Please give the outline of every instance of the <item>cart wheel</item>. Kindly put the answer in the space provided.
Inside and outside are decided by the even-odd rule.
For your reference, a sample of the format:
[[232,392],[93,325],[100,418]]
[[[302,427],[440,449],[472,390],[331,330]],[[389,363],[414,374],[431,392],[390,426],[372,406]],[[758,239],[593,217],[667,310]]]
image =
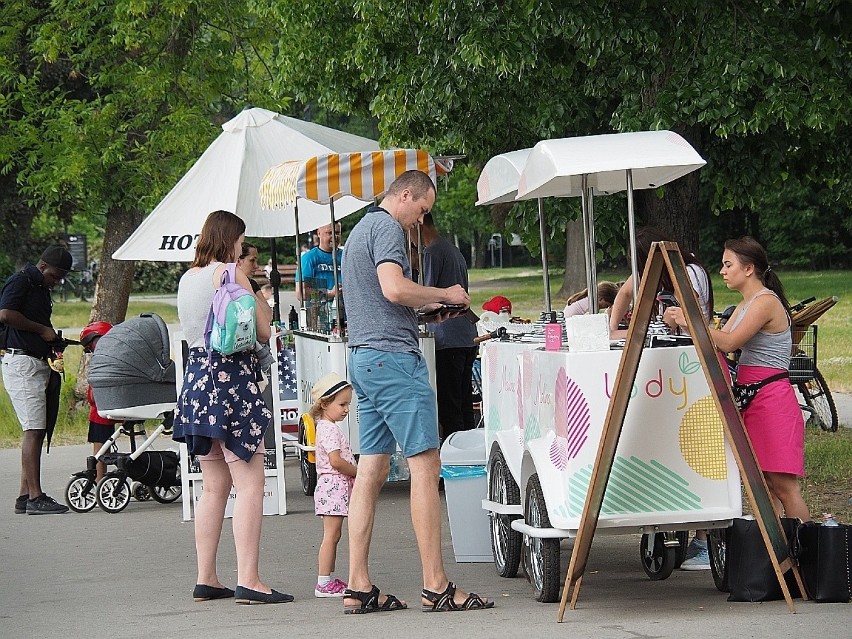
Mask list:
[[[541,603],[552,603],[559,600],[560,588],[560,540],[556,538],[546,538],[525,536],[523,537],[525,563],[534,591],[534,598]],[[536,528],[550,528],[550,523],[538,474],[533,474],[526,485],[525,518],[527,524]]]
[[839,423],[837,411],[832,395],[824,378],[819,370],[814,370],[814,377],[810,380],[797,385],[806,405],[809,415],[806,421],[807,426],[818,427],[825,431],[834,432],[838,430]]
[[[300,468],[302,488],[305,496],[313,496],[317,480],[316,466],[314,462],[310,460],[310,454],[306,451],[299,449]],[[307,444],[306,420],[311,418],[306,415],[302,415],[299,422],[298,440],[301,445],[314,445],[314,442]]]
[[721,592],[730,592],[726,559],[726,549],[728,529],[713,529],[708,532],[708,548],[711,572],[715,586]]
[[132,497],[138,501],[147,501],[151,499],[151,492],[149,487],[138,482],[132,482],[131,485],[131,491]]
[[663,580],[668,578],[674,570],[677,548],[665,546],[665,533],[658,532],[653,535],[653,547],[649,548],[649,541],[652,536],[648,534],[643,534],[640,543],[640,556],[643,568],[648,577],[652,580]]
[[675,563],[674,567],[675,569],[679,568],[685,559],[689,541],[689,531],[677,531],[676,535],[679,543],[675,550]]
[[66,488],[65,496],[65,500],[70,509],[78,513],[83,513],[91,511],[97,503],[96,488],[95,482],[88,478],[84,477],[72,477]]
[[151,488],[151,495],[155,501],[164,504],[172,503],[182,496],[182,487],[179,483],[178,485],[165,487],[163,486],[155,486]]
[[98,482],[97,489],[97,501],[100,507],[105,511],[112,514],[120,512],[127,506],[131,498],[131,494],[129,486],[125,478],[122,476],[107,474]]
[[[511,521],[519,518],[519,515],[510,515],[491,513],[490,531],[491,535],[491,544],[497,573],[502,577],[511,578],[516,576],[519,567],[523,537],[521,533],[511,528]],[[488,478],[488,499],[501,504],[512,505],[520,505],[520,490],[508,469],[502,452],[495,449],[489,461]]]

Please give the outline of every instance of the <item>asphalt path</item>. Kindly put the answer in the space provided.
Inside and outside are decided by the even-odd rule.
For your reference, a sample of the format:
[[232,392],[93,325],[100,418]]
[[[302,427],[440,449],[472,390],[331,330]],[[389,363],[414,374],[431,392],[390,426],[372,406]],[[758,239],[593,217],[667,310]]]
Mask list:
[[[509,636],[614,639],[661,637],[725,637],[774,639],[780,636],[849,636],[850,605],[796,602],[796,614],[791,614],[783,601],[755,604],[726,602],[726,595],[715,589],[709,572],[675,572],[664,581],[649,581],[640,565],[638,535],[596,536],[576,610],[566,610],[563,624],[557,624],[558,605],[536,603],[525,578],[503,579],[489,563],[455,563],[445,514],[443,552],[451,580],[497,601],[493,610],[450,614],[423,614],[419,609],[420,570],[408,509],[409,482],[388,484],[381,494],[372,549],[372,578],[379,587],[410,602],[412,610],[355,617],[343,614],[341,600],[315,598],[316,557],[323,527],[313,513],[313,502],[300,491],[298,462],[290,457],[284,463],[289,513],[264,517],[260,574],[272,587],[296,595],[295,603],[264,606],[237,606],[230,600],[194,603],[190,595],[196,578],[192,522],[182,522],[181,503],[132,502],[123,512],[111,515],[97,508],[89,513],[42,516],[12,515],[19,479],[19,451],[0,449],[0,502],[6,504],[0,521],[2,588],[0,592],[0,625],[4,637],[194,637],[217,638],[281,636],[300,637],[505,637]],[[43,460],[44,487],[60,501],[71,473],[83,469],[89,446],[55,447]],[[220,548],[220,576],[226,585],[235,586],[235,561],[231,528],[226,524]],[[345,533],[339,549],[338,574],[345,578],[348,552]],[[562,542],[562,574],[570,563],[571,541]],[[157,447],[168,447],[171,442],[161,439]]]

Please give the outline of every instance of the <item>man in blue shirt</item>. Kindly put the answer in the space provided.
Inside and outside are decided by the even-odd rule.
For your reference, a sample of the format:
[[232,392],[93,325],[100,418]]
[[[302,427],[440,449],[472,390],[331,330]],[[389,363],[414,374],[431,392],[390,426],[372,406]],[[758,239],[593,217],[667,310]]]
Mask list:
[[[328,299],[334,299],[337,293],[334,280],[334,269],[332,233],[332,226],[329,224],[317,229],[319,244],[301,255],[301,266],[300,271],[296,276],[296,295],[298,300],[308,299],[312,289],[318,289],[323,291]],[[336,259],[338,284],[342,287],[341,269],[342,257],[342,249],[338,248]],[[337,223],[335,232],[338,247],[341,239],[341,225]]]
[[50,290],[65,277],[73,262],[71,254],[61,246],[52,246],[45,250],[37,264],[28,264],[8,279],[0,294],[0,321],[7,325],[6,351],[2,364],[3,382],[23,431],[21,463],[22,467],[20,493],[15,503],[15,514],[57,514],[67,512],[69,507],[57,503],[43,492],[41,485],[41,451],[46,436],[52,433],[57,418],[61,380],[59,374],[51,369],[47,361],[53,350],[51,343],[57,341],[57,335],[51,324],[52,303]]

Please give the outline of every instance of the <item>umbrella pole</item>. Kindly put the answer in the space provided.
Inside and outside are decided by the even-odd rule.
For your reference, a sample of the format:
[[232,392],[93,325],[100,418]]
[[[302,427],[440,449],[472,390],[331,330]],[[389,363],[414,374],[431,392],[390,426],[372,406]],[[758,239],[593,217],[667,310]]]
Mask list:
[[276,244],[275,238],[270,238],[271,268],[269,279],[273,287],[273,297],[274,301],[273,314],[273,322],[280,322],[279,294],[280,276],[277,265]]
[[583,174],[581,178],[581,213],[583,222],[584,240],[584,253],[586,273],[586,285],[587,293],[590,297],[593,295],[592,288],[592,272],[593,264],[589,249],[590,222],[588,213],[589,207],[588,196],[589,198],[588,179],[588,174]]
[[[300,293],[300,309],[305,309],[305,287],[304,278],[302,277],[301,256],[299,241],[300,237],[299,222],[298,197],[294,203],[294,215],[296,239],[296,285],[299,289]],[[304,329],[305,325],[300,327]]]
[[540,240],[541,256],[543,271],[545,311],[549,313],[552,309],[550,290],[550,283],[547,252],[547,242],[542,198],[538,198],[538,210],[539,222]]
[[626,176],[627,195],[628,205],[628,219],[630,246],[631,270],[633,282],[633,299],[635,304],[638,299],[639,280],[636,250],[636,236],[633,183],[632,169],[626,169]]

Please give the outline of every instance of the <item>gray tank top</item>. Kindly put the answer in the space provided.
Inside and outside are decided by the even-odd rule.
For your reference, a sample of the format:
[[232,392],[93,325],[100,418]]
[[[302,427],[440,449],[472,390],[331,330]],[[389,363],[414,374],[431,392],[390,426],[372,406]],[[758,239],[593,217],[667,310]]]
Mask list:
[[[765,367],[788,370],[792,348],[792,338],[789,320],[787,329],[778,333],[769,333],[761,330],[752,337],[742,348],[739,363],[741,365]],[[742,307],[740,312],[733,321],[732,330],[736,328],[745,316],[751,303],[759,296],[765,294],[770,294],[778,298],[771,290],[765,288],[760,291],[746,304]]]
[[177,300],[178,316],[184,336],[189,348],[198,348],[204,346],[204,331],[215,291],[214,272],[221,262],[215,261],[197,270],[190,270],[184,273],[179,282]]

